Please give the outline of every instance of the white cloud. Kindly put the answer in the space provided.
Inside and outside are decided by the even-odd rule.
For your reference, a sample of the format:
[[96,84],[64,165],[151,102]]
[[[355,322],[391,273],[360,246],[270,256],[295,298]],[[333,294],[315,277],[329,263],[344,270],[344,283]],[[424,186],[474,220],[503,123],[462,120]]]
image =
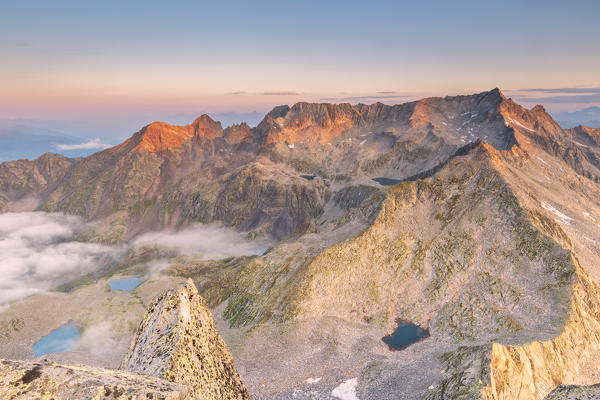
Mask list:
[[59,150],[67,151],[70,150],[79,150],[106,149],[112,146],[108,144],[101,143],[100,139],[96,138],[95,139],[91,139],[87,142],[82,143],[78,144],[58,144],[56,145]]
[[104,322],[87,328],[86,327],[77,344],[78,349],[97,355],[101,355],[117,347],[118,343],[114,336],[114,330],[111,322]]
[[0,214],[0,273],[2,277],[0,281],[0,304],[20,299],[24,297],[51,289],[63,283],[103,267],[117,260],[123,252],[123,248],[76,241],[76,235],[85,226],[78,217],[38,212]]
[[183,253],[199,255],[206,259],[221,259],[233,256],[239,256],[261,254],[268,248],[268,243],[261,241],[249,241],[245,239],[235,230],[214,225],[208,225],[196,224],[188,228],[174,232],[153,232],[142,235],[133,242],[134,245],[155,244],[163,247],[172,248],[176,248]]
[[[72,280],[91,272],[97,271],[119,260],[126,250],[127,246],[111,246],[77,241],[77,234],[87,228],[79,217],[55,213],[33,212],[0,214],[0,305],[55,288],[61,284]],[[162,247],[173,248],[182,254],[193,254],[204,259],[220,259],[233,256],[261,254],[266,250],[268,243],[246,240],[235,230],[214,225],[195,225],[176,232],[154,232],[145,234],[133,241],[132,245],[156,244]],[[147,265],[154,275],[169,266],[168,260],[154,260]]]

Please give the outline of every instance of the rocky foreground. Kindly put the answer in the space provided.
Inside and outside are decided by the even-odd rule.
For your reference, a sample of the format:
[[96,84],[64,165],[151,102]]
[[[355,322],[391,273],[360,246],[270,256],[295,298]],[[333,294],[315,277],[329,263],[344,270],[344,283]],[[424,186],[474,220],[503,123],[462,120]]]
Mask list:
[[122,370],[111,370],[82,366],[61,365],[47,362],[33,362],[2,360],[0,368],[0,398],[7,399],[98,399],[102,398],[127,399],[250,399],[246,389],[233,365],[233,360],[226,345],[216,329],[211,313],[206,307],[193,282],[189,281],[184,287],[160,294],[149,307],[128,353],[122,364]]

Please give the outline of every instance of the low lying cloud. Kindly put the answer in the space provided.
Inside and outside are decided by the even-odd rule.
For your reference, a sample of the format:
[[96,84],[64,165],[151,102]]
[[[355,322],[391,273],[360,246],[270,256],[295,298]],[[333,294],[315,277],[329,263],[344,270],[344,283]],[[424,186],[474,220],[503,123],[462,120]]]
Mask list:
[[114,338],[114,330],[111,322],[105,322],[86,328],[80,338],[77,344],[77,348],[95,355],[102,355],[111,349],[116,349],[119,345],[118,341]]
[[113,146],[102,143],[100,139],[96,138],[97,139],[91,139],[86,142],[78,144],[58,144],[56,145],[58,149],[63,151],[74,150],[86,150],[101,149],[105,149]]
[[175,248],[183,254],[193,254],[204,259],[221,259],[233,256],[255,255],[262,254],[268,247],[269,243],[262,241],[249,241],[245,239],[235,230],[214,225],[207,225],[197,224],[187,228],[174,232],[165,231],[148,233],[141,236],[134,241],[132,245],[156,245],[169,248]]
[[[220,259],[233,256],[256,255],[264,253],[270,244],[265,241],[247,241],[235,230],[214,225],[195,225],[179,231],[167,231],[147,233],[138,238],[128,245],[112,246],[77,241],[78,234],[89,227],[80,218],[57,213],[29,212],[0,214],[0,305],[53,289],[60,285],[92,272],[96,272],[108,267],[119,261],[130,246],[157,245],[163,248],[175,250],[175,254],[188,254],[204,259]],[[169,266],[168,259],[156,259],[147,264],[152,274],[157,273]]]
[[51,289],[63,283],[104,267],[116,261],[123,252],[123,248],[98,244],[78,242],[75,237],[85,226],[78,217],[38,212],[0,214],[0,275],[0,305]]

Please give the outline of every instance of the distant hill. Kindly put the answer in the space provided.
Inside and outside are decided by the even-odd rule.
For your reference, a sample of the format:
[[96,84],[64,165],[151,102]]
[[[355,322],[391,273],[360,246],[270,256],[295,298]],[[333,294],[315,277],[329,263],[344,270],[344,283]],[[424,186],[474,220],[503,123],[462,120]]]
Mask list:
[[592,106],[573,112],[561,112],[553,114],[554,119],[565,129],[571,128],[580,125],[596,128],[600,128],[600,107],[596,106]]

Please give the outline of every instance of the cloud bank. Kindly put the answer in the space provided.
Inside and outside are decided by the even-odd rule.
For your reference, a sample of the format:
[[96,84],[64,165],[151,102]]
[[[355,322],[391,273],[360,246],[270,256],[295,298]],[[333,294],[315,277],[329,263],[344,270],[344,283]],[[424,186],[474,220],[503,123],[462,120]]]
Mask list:
[[255,255],[262,254],[268,247],[269,243],[262,241],[249,241],[245,239],[235,230],[214,225],[209,225],[195,224],[188,228],[174,232],[165,231],[161,232],[153,232],[142,235],[133,242],[133,245],[146,245],[151,244],[171,248],[175,248],[183,254],[192,254],[200,256],[204,259],[220,259],[234,256]]
[[[80,218],[57,213],[30,212],[0,214],[0,305],[53,289],[60,285],[89,273],[99,271],[117,262],[125,253],[128,246],[155,245],[165,248],[175,249],[178,253],[194,255],[203,259],[219,259],[235,256],[262,254],[268,247],[269,243],[262,241],[247,241],[235,230],[214,225],[197,225],[175,232],[164,231],[147,233],[138,238],[127,246],[111,246],[77,241],[78,233],[87,228]],[[169,265],[168,260],[154,260],[148,264],[152,272],[157,273]]]
[[38,212],[0,214],[0,273],[2,277],[0,281],[0,305],[51,289],[63,283],[104,267],[114,262],[121,256],[123,248],[76,241],[76,235],[85,226],[78,217]]
[[102,143],[99,138],[95,138],[83,143],[77,144],[58,144],[56,145],[58,149],[63,151],[76,150],[84,150],[101,149],[105,149],[111,147],[111,145]]

